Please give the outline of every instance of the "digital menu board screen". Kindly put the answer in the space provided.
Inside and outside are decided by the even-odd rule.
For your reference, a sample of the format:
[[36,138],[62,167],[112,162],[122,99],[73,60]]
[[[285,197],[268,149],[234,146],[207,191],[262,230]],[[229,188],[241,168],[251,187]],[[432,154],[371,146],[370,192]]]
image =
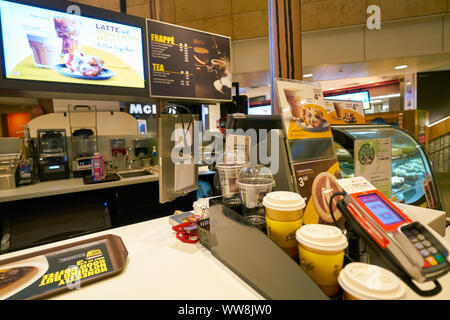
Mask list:
[[357,92],[342,94],[330,96],[325,97],[325,99],[330,100],[335,100],[354,101],[359,101],[363,103],[364,109],[365,110],[371,109],[370,108],[370,98],[369,91],[360,91],[362,92]]
[[196,100],[201,101],[230,101],[232,97],[232,88],[230,54],[231,41],[229,37],[222,36],[195,30],[166,23],[147,19],[147,25],[150,77],[150,96],[155,97]]
[[136,26],[93,18],[81,15],[76,15],[23,3],[0,0],[1,31],[3,58],[3,78],[11,80],[22,80],[43,81],[53,83],[76,84],[92,86],[102,86],[146,89],[145,66],[143,40],[145,29]]

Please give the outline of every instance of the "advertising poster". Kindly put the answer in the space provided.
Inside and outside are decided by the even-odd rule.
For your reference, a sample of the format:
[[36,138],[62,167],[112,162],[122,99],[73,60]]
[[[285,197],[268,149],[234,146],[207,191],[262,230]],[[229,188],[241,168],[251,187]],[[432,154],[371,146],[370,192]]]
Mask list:
[[321,85],[316,83],[280,79],[276,79],[276,91],[278,95],[280,107],[282,113],[283,125],[286,131],[286,135],[288,139],[302,139],[325,138],[332,138],[329,120],[322,91]]
[[329,119],[331,124],[343,125],[348,124],[366,124],[366,122],[363,103],[359,101],[353,101],[331,100],[325,100],[326,107],[328,114]]
[[182,27],[162,22],[147,19],[147,29],[149,45],[150,93],[151,97],[159,97],[184,99],[228,101],[232,99],[232,86],[230,56],[230,50],[231,42],[229,37],[221,36]]
[[[335,225],[329,209],[329,204],[331,196],[336,192],[342,191],[336,181],[341,178],[341,174],[338,162],[336,158],[320,160],[306,162],[294,163],[292,167],[298,189],[298,193],[306,200],[306,207],[304,213],[303,224],[320,224]],[[333,213],[339,226],[344,229],[345,220],[340,212],[336,207],[336,203],[341,198],[336,196],[333,200]]]
[[66,83],[124,87],[145,88],[143,37],[142,28],[60,12],[7,1],[0,1],[5,77],[8,79],[46,81]]
[[391,157],[392,151],[390,138],[385,138],[381,139],[373,139],[355,140],[354,147],[355,177],[362,176],[365,178],[387,197],[390,198],[392,193],[391,184],[391,171],[392,161]]

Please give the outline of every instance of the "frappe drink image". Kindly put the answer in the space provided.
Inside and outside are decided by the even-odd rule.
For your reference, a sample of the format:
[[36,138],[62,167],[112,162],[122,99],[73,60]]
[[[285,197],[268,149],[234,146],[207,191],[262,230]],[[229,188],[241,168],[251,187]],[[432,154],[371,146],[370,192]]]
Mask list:
[[41,68],[51,68],[57,64],[61,63],[61,59],[62,39],[55,37],[49,37],[31,34],[27,34],[28,42],[30,47],[32,51],[33,61],[35,66]]

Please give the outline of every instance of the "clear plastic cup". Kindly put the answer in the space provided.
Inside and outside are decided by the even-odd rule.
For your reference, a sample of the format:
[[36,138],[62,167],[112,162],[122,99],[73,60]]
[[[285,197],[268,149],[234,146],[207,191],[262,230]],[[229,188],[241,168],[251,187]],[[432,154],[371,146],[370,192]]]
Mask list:
[[217,164],[216,167],[219,175],[219,179],[222,192],[222,196],[227,199],[232,198],[239,194],[239,189],[236,183],[239,175],[240,170],[247,164],[223,163],[225,164]]
[[404,298],[406,293],[405,285],[403,283],[397,276],[390,271],[375,265],[373,265],[357,262],[352,262],[345,266],[339,274],[338,281],[340,286],[344,291],[343,296],[344,300],[399,300]]
[[248,209],[258,208],[262,207],[262,202],[267,193],[270,193],[275,184],[272,174],[269,168],[262,165],[248,165],[240,170],[237,182],[242,202]]

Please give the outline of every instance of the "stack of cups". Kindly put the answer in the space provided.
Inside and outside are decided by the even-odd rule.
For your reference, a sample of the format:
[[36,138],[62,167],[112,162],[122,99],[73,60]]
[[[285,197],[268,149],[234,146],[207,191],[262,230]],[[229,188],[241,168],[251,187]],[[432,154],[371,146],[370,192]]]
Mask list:
[[318,224],[309,224],[301,227],[296,233],[296,238],[298,242],[298,250],[300,265],[303,270],[317,283],[324,293],[331,297],[336,295],[339,291],[338,276],[343,267],[345,249],[347,248],[348,244],[346,237],[339,228],[333,226]]
[[217,164],[216,167],[218,171],[219,175],[219,179],[222,192],[222,196],[223,196],[226,203],[233,204],[240,204],[239,193],[239,189],[236,183],[240,170],[247,164],[227,163],[223,164]]
[[275,191],[267,194],[262,201],[265,208],[265,213],[267,233],[268,237],[286,252],[292,259],[298,255],[297,243],[295,239],[296,231],[301,227],[303,220],[303,213],[305,206],[305,201],[298,193],[283,191]]
[[346,300],[398,300],[404,298],[406,291],[405,286],[399,278],[391,272],[378,266],[357,262],[353,262],[345,266],[345,267],[340,273],[338,279],[339,284],[344,292],[342,297]]

